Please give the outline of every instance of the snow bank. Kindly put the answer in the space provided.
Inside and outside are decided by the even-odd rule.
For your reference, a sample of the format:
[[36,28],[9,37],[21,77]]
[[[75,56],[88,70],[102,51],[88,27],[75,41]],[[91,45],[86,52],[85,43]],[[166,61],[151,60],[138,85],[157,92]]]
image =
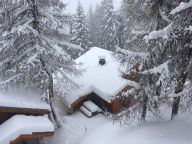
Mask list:
[[191,0],[187,3],[181,2],[179,6],[172,10],[172,11],[169,13],[173,15],[178,13],[182,11],[191,7],[192,7],[192,0]]
[[[129,82],[121,77],[121,74],[119,70],[120,65],[118,61],[114,57],[112,52],[100,48],[94,47],[87,52],[83,55],[77,59],[75,61],[82,64],[82,68],[86,70],[81,77],[78,78],[74,80],[76,83],[80,85],[78,89],[75,90],[73,89],[70,94],[66,97],[64,99],[68,107],[74,102],[82,96],[89,94],[93,92],[97,94],[105,100],[109,102],[113,97],[114,96],[126,86],[130,83]],[[105,57],[106,64],[102,66],[102,65],[99,64],[99,60],[100,56]]]
[[136,127],[121,127],[114,125],[110,122],[103,124],[102,123],[98,125],[98,128],[88,134],[80,143],[81,144],[191,144],[192,142],[191,132],[192,126],[192,121],[191,123],[192,118],[177,118],[176,120],[172,121],[151,122],[147,122],[144,124],[140,126]]
[[23,108],[28,108],[41,109],[45,109],[50,110],[50,106],[44,101],[41,98],[41,94],[37,92],[32,91],[20,90],[13,90],[6,92],[0,91],[0,106],[4,107],[8,107]]
[[14,116],[1,125],[0,126],[0,135],[1,133],[0,140],[0,144],[10,144],[10,141],[12,141],[19,137],[20,135],[25,134],[31,134],[34,132],[54,132],[54,127],[53,125],[47,117],[41,116],[36,116],[38,117],[31,116],[18,115]]

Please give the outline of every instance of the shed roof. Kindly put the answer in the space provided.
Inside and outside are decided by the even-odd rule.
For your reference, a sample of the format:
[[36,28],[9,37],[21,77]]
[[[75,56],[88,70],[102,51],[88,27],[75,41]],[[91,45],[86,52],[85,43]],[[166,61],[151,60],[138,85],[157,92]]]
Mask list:
[[27,134],[31,134],[37,132],[54,132],[54,127],[50,120],[46,117],[42,116],[31,116],[17,115],[15,116],[14,116],[1,125],[0,126],[0,134],[1,132],[0,143],[3,144],[10,144],[10,141],[13,141],[21,135]]
[[2,91],[0,91],[0,107],[18,108],[36,109],[43,109],[50,110],[50,106],[44,101],[41,98],[41,94],[39,92],[35,91],[27,90],[29,91],[23,90],[15,90],[13,89],[6,92]]

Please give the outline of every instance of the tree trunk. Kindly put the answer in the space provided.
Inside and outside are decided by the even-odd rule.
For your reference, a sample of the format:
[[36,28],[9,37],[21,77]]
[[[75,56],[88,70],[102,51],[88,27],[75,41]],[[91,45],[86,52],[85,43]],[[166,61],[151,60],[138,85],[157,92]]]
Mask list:
[[145,121],[147,112],[147,109],[148,97],[149,96],[145,95],[143,103],[143,106],[141,118],[142,121]]
[[[182,71],[182,74],[178,81],[179,81],[175,89],[175,94],[177,94],[183,91],[184,85],[187,78],[187,72],[185,75]],[[174,117],[178,114],[180,102],[180,96],[178,97],[174,97],[173,99],[172,112],[171,116],[171,120],[175,118]]]
[[[44,61],[42,56],[40,56],[41,66],[42,64],[42,69],[47,73],[48,77],[48,87],[49,97],[49,101],[48,99],[51,109],[51,115],[53,115],[48,117],[54,118],[52,119],[56,122],[54,123],[58,126],[57,127],[61,126],[59,124],[59,120],[58,122],[57,116],[55,112],[53,104],[54,96],[53,84],[53,80],[52,73],[50,73],[47,69]],[[33,28],[38,32],[39,32],[38,19],[38,10],[36,2],[36,0],[31,0],[32,4],[33,4],[32,7],[33,11],[32,9],[33,18],[34,18],[33,24]],[[38,44],[38,41],[37,42]]]
[[37,7],[36,2],[35,0],[31,0],[31,1],[33,4],[32,9],[34,10],[32,12],[34,20],[33,23],[33,28],[38,31],[38,23],[37,19],[38,15],[38,11]]
[[52,116],[49,117],[53,117],[54,120],[58,128],[59,127],[61,126],[57,117],[54,107],[53,103],[54,99],[54,95],[53,84],[53,79],[52,75],[46,68],[44,60],[43,60],[41,56],[40,60],[42,65],[42,69],[47,73],[49,81],[48,79],[48,90],[49,96],[48,94],[49,98],[48,96],[49,100],[49,103],[51,108],[51,112]]
[[[187,49],[183,55],[188,61],[183,61],[183,65],[184,67],[182,73],[181,71],[181,75],[178,79],[178,83],[175,89],[175,94],[177,94],[183,91],[184,85],[186,81],[189,71],[189,69],[185,72],[184,72],[185,70],[190,64],[192,60],[192,50],[189,48],[187,48]],[[180,97],[174,97],[173,99],[172,112],[171,116],[171,120],[175,118],[174,117],[178,114],[180,102]],[[191,38],[189,38],[186,42],[188,41],[189,44],[191,42]]]

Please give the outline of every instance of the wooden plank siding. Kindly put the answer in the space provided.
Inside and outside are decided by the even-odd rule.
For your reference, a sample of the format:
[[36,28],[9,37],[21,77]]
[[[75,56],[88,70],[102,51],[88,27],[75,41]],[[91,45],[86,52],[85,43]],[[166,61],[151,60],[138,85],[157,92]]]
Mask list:
[[41,114],[48,114],[51,112],[49,110],[43,109],[36,109],[30,108],[32,109],[28,108],[22,108],[8,107],[4,107],[0,106],[0,114],[1,112],[10,113],[21,113],[26,114],[30,113],[39,115],[39,114],[43,115]]
[[81,97],[71,105],[71,107],[73,110],[74,111],[78,110],[82,105],[85,101],[89,100],[89,95],[85,95],[87,96],[83,96]]
[[88,95],[80,97],[80,98],[71,105],[71,107],[73,110],[74,111],[79,110],[79,109],[83,104],[86,101],[90,100],[105,111],[107,111],[111,113],[115,114],[119,112],[120,112],[121,108],[124,107],[129,107],[130,105],[130,99],[129,97],[125,99],[122,101],[120,97],[121,97],[122,93],[127,91],[133,88],[130,86],[126,86],[123,90],[116,95],[118,97],[113,99],[112,98],[111,103],[108,102],[103,99],[96,94],[94,93],[92,93]]
[[20,108],[4,107],[0,107],[0,124],[1,124],[10,118],[15,115],[29,115],[38,116],[42,116],[46,114],[46,115],[50,113],[50,111],[49,110],[41,109],[36,109]]
[[27,141],[28,140],[34,139],[35,137],[35,139],[39,138],[37,139],[41,138],[50,137],[54,135],[54,132],[42,132],[44,133],[39,133],[25,134],[21,135],[16,139],[13,141],[9,143],[12,144],[22,144],[22,143]]
[[83,104],[85,102],[89,100],[93,102],[98,106],[104,110],[108,109],[107,110],[107,111],[112,112],[111,105],[111,104],[107,102],[100,97],[94,93],[91,93],[91,94],[84,96],[81,97],[72,104],[71,107],[73,111],[79,110],[80,108]]

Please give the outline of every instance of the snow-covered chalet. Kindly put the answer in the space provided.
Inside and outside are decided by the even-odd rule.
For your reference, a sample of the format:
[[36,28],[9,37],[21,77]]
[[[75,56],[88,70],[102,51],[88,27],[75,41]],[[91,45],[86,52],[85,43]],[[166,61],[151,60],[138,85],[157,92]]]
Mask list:
[[122,78],[122,74],[120,71],[120,65],[113,55],[114,54],[110,51],[95,47],[93,47],[83,55],[76,59],[76,63],[81,63],[83,68],[85,71],[82,75],[82,76],[74,80],[79,86],[79,88],[71,91],[69,95],[64,98],[64,102],[67,107],[68,107],[70,111],[74,111],[80,109],[84,102],[88,101],[92,101],[94,103],[103,110],[112,113],[116,113],[120,112],[121,109],[125,107],[129,107],[130,103],[130,97],[128,97],[122,101],[121,98],[122,93],[131,90],[136,84],[136,83],[130,80]]

